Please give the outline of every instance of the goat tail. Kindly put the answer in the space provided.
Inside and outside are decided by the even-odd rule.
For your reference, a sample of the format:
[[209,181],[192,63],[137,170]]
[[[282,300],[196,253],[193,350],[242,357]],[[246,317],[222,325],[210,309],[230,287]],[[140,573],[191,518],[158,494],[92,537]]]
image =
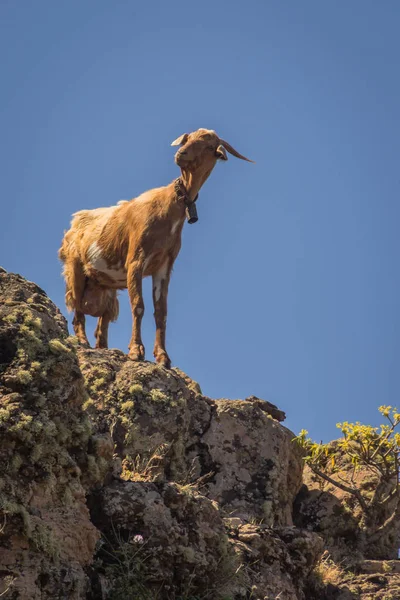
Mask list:
[[108,303],[107,312],[109,313],[111,322],[115,322],[117,320],[119,313],[119,301],[117,296],[117,292],[113,289],[110,294],[109,302]]
[[65,235],[64,236],[61,246],[58,251],[58,258],[63,262],[65,262],[67,255],[66,250],[67,252],[66,244],[67,246],[66,242]]
[[81,303],[86,281],[86,277],[81,263],[79,259],[63,255],[63,246],[59,253],[60,258],[64,261],[63,274],[65,282],[65,303],[68,310],[69,311],[81,310]]
[[76,289],[75,280],[75,275],[73,266],[66,263],[64,267],[63,274],[65,281],[65,303],[68,311],[71,312],[78,308],[76,300],[76,295],[73,291]]
[[67,288],[66,290],[65,297],[65,303],[68,311],[71,312],[75,310],[76,308],[76,304],[74,296],[72,290],[71,290]]

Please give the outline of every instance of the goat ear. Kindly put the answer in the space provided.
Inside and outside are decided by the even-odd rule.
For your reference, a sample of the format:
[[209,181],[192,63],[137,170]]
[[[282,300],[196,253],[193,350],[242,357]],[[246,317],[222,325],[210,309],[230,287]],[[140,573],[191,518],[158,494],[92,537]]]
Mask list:
[[180,145],[185,144],[189,136],[186,132],[171,143],[171,146],[176,146]]
[[215,153],[218,159],[221,160],[227,161],[228,159],[225,149],[222,145],[219,145]]

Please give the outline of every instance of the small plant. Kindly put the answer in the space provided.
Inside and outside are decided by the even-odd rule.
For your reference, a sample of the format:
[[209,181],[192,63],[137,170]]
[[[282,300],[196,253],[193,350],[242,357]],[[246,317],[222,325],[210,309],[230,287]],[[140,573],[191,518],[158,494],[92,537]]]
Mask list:
[[133,395],[138,395],[143,393],[143,386],[139,384],[132,384],[129,388],[129,393]]
[[42,524],[37,524],[31,533],[30,538],[33,544],[37,549],[51,558],[57,558],[60,553],[60,548],[57,541],[54,537],[52,529],[46,525]]
[[[160,549],[150,545],[151,538],[146,539],[140,534],[128,534],[112,527],[112,541],[103,535],[103,545],[100,550],[99,554],[106,578],[110,581],[112,587],[107,598],[111,600],[165,600],[175,598],[175,600],[234,600],[229,594],[232,584],[244,584],[243,573],[243,565],[238,563],[236,556],[231,554],[222,555],[218,567],[218,583],[199,592],[199,584],[195,582],[196,576],[195,570],[185,581],[179,581],[179,596],[169,586],[165,587],[163,583],[158,582],[153,569],[152,560],[154,556]],[[188,552],[191,547],[187,547]]]
[[165,458],[170,448],[169,444],[164,443],[157,447],[149,458],[142,458],[138,453],[133,460],[126,459],[129,464],[130,462],[130,468],[125,469],[125,473],[129,480],[134,481],[154,481]]
[[13,324],[17,322],[17,316],[19,315],[14,312],[12,312],[10,313],[4,317],[3,316],[3,320],[4,322]]
[[165,402],[169,399],[165,393],[158,389],[155,388],[151,390],[149,395],[154,402]]
[[344,575],[344,570],[340,566],[332,560],[329,554],[327,554],[322,557],[320,561],[315,568],[314,573],[318,580],[322,582],[325,585],[330,584],[335,585],[339,584],[342,580]]
[[[394,526],[398,526],[400,517],[400,488],[399,484],[400,468],[400,434],[398,430],[400,423],[400,412],[390,406],[380,406],[379,411],[387,421],[379,427],[345,422],[336,424],[344,436],[334,443],[326,444],[313,442],[307,435],[308,431],[302,430],[294,440],[305,450],[305,462],[318,477],[350,495],[361,509],[362,517],[360,525],[367,535],[369,543],[377,541],[390,534]],[[370,473],[371,480],[369,485],[365,485],[365,472]],[[361,469],[364,474],[364,478],[357,477]]]
[[66,353],[72,352],[70,351],[72,350],[65,345],[59,340],[57,339],[53,339],[49,341],[49,346],[50,350],[55,354]]
[[139,534],[133,535],[125,539],[119,530],[113,528],[113,540],[112,542],[104,536],[104,545],[101,550],[104,557],[106,577],[112,582],[112,588],[108,596],[109,600],[126,600],[130,598],[138,600],[156,600],[156,596],[151,593],[147,587],[148,579],[148,575],[146,574],[145,563],[150,556],[146,549],[147,541]]
[[121,404],[121,412],[124,412],[129,414],[133,416],[134,414],[135,405],[133,401],[131,400],[127,400],[129,401],[126,401]]
[[83,403],[82,408],[85,411],[87,411],[95,407],[96,406],[94,400],[93,400],[90,398],[89,398]]
[[23,385],[28,385],[32,380],[32,376],[29,371],[25,370],[26,369],[22,369],[17,372],[16,377],[19,382]]
[[104,377],[100,377],[100,378],[94,380],[93,384],[90,387],[90,391],[95,394],[99,389],[103,387],[106,382]]

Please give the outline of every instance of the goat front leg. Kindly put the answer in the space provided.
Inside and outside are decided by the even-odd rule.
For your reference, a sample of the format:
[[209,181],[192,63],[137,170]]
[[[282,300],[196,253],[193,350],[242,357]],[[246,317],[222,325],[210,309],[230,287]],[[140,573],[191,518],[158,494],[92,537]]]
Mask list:
[[153,292],[154,314],[156,326],[156,333],[154,349],[154,356],[157,363],[168,369],[171,367],[171,361],[166,350],[166,332],[167,310],[167,301],[169,281],[170,279],[171,267],[167,264],[152,276],[153,286]]
[[141,323],[144,312],[144,304],[142,294],[142,265],[137,262],[132,262],[128,269],[127,276],[127,282],[132,312],[133,324],[131,340],[129,346],[129,357],[135,361],[140,361],[145,359],[145,350],[141,336]]
[[80,344],[84,346],[90,347],[86,334],[85,327],[85,315],[83,311],[82,302],[86,284],[86,277],[79,259],[74,257],[72,260],[68,260],[64,266],[64,275],[66,282],[66,304],[69,310],[74,309],[74,315],[72,323],[74,332]]

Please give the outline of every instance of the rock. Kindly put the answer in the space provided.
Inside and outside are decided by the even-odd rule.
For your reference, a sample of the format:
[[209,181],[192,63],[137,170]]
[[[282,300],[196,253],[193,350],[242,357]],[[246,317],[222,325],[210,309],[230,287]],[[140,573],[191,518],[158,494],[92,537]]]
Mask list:
[[81,408],[86,395],[74,346],[69,338],[65,318],[40,288],[18,276],[1,271],[0,276],[0,520],[0,556],[1,570],[6,586],[8,581],[13,581],[13,598],[30,600],[65,597],[72,600],[84,597],[89,582],[85,569],[92,559],[99,533],[91,521],[85,501],[87,485],[95,479],[91,468],[98,468],[98,460],[89,453],[91,430],[89,420]]
[[378,574],[366,576],[353,574],[345,577],[343,583],[339,584],[336,589],[336,595],[332,597],[336,600],[400,600],[400,576],[396,574],[384,576]]
[[[242,595],[252,592],[252,598],[261,600],[279,591],[286,600],[301,600],[305,597],[302,590],[322,550],[322,540],[316,534],[300,531],[294,527],[270,528],[263,525],[243,524],[239,518],[222,519],[218,505],[188,486],[180,486],[170,483],[156,483],[116,481],[92,497],[94,523],[104,534],[109,545],[98,553],[102,563],[102,569],[116,595],[124,593],[128,597],[136,598],[138,578],[145,582],[147,590],[162,590],[162,598],[181,598],[185,592],[190,597],[221,598],[224,594],[235,599],[247,597]],[[113,565],[109,548],[119,548],[126,563],[123,573]]]
[[[127,598],[135,598],[139,591],[138,580],[145,582],[148,592],[162,590],[166,598],[178,598],[189,592],[194,596],[206,594],[220,593],[229,588],[237,566],[234,554],[228,542],[228,537],[217,505],[188,486],[181,486],[171,483],[162,483],[115,481],[92,498],[93,507],[92,512],[94,523],[103,533],[107,542],[105,548],[98,553],[103,562],[103,568],[116,595],[123,589]],[[125,564],[123,571],[117,570],[110,555],[110,547],[115,552],[120,552]]]
[[289,600],[301,600],[306,598],[303,591],[307,580],[323,550],[323,541],[315,534],[299,530],[293,527],[270,528],[264,525],[255,525],[247,524],[240,527],[238,531],[230,530],[230,538],[243,570],[243,576],[242,586],[250,588],[252,592],[251,598],[258,600],[274,597],[280,593],[282,598]]
[[379,573],[386,574],[390,573],[393,574],[400,574],[400,560],[389,560],[385,561],[381,560],[365,560],[360,564],[358,568],[359,572],[367,574],[375,574]]
[[292,504],[301,484],[302,463],[301,454],[297,446],[292,443],[293,434],[263,411],[257,403],[242,401],[219,400],[214,402],[214,411],[208,428],[200,440],[205,446],[215,475],[205,486],[207,495],[218,502],[231,516],[246,517],[255,516],[268,525],[292,525]]
[[196,392],[187,377],[182,377],[178,370],[166,370],[148,362],[134,363],[119,351],[79,349],[78,355],[90,399],[85,405],[96,433],[103,435],[110,431],[115,445],[116,460],[123,478],[135,480],[148,478],[150,470],[153,480],[200,484],[202,493],[219,504],[230,516],[257,517],[272,525],[292,525],[292,504],[301,484],[302,465],[301,452],[292,441],[294,435],[270,415],[272,410],[282,419],[282,412],[254,397],[250,400],[212,400]]
[[324,538],[326,546],[330,553],[331,557],[340,562],[346,557],[351,556],[353,565],[362,559],[361,547],[363,542],[358,520],[354,514],[346,507],[332,490],[328,491],[303,485],[294,503],[294,523],[300,528],[316,532]]
[[314,564],[323,550],[321,539],[315,534],[292,526],[292,504],[301,485],[303,465],[299,448],[291,440],[295,435],[281,424],[285,416],[277,407],[254,396],[244,400],[213,400],[203,395],[199,385],[178,369],[166,370],[150,362],[134,363],[120,350],[95,350],[77,347],[76,338],[68,336],[66,320],[43,291],[33,283],[0,268],[0,594],[13,600],[121,600],[149,598],[157,593],[160,599],[198,598],[239,600],[278,597],[282,600],[304,600]]
[[254,403],[264,412],[268,414],[277,421],[282,422],[287,418],[284,412],[280,410],[273,404],[267,401],[260,399],[253,395],[246,398],[245,401]]

